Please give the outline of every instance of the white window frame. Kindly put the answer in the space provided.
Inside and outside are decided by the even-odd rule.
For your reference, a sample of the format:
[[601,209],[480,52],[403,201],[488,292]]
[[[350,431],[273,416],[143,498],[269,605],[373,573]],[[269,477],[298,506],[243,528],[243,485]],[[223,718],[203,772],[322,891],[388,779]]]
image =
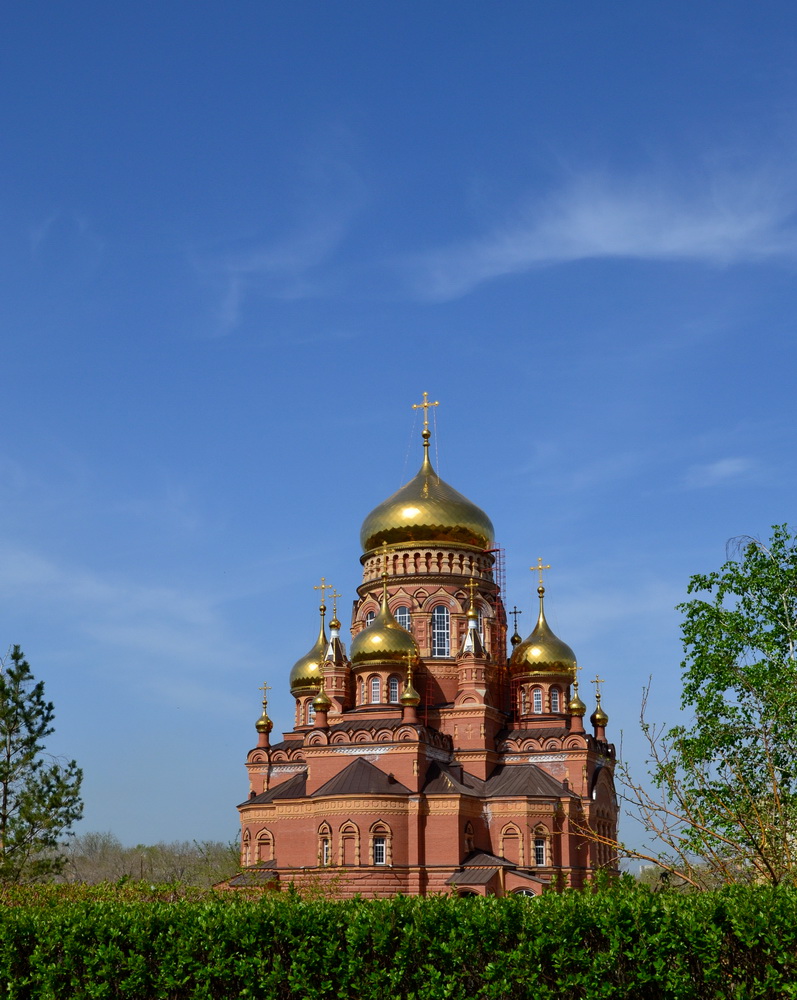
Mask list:
[[450,609],[445,605],[438,605],[433,608],[431,621],[432,641],[432,658],[445,658],[450,656]]
[[395,616],[394,616],[398,624],[407,631],[411,631],[411,612],[409,607],[405,605],[402,605],[396,608]]
[[394,675],[388,679],[388,702],[392,704],[399,704],[400,688],[399,678]]
[[542,688],[536,687],[532,690],[533,714],[542,714],[543,708]]
[[535,866],[546,866],[546,838],[537,835],[534,840],[534,844]]
[[370,702],[373,704],[379,704],[381,701],[381,679],[378,677],[371,677],[369,684]]
[[380,834],[373,837],[373,861],[374,865],[387,865],[387,836]]

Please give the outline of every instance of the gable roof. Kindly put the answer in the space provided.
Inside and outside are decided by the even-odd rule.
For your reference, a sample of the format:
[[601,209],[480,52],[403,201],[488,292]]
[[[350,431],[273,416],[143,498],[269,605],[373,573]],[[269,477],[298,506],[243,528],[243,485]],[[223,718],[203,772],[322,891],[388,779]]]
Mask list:
[[461,771],[461,779],[459,769],[452,769],[433,761],[428,768],[424,785],[422,791],[426,794],[464,794],[479,797],[484,795],[484,782],[469,773]]
[[410,789],[362,757],[358,757],[351,764],[311,794],[313,798],[326,796],[351,794],[410,795]]
[[485,783],[485,794],[489,797],[517,796],[558,797],[574,794],[561,783],[535,764],[512,764],[510,765],[499,765],[487,779]]
[[258,795],[240,804],[238,808],[255,803],[264,803],[285,798],[302,798],[306,796],[306,770],[295,775],[289,779]]

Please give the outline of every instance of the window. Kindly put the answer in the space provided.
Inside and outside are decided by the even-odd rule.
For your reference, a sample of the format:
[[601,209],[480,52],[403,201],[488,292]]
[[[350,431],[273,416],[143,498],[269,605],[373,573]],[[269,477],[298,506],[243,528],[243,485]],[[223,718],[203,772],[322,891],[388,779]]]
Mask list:
[[536,714],[541,714],[543,710],[542,705],[542,692],[540,688],[535,688],[532,693],[533,703],[533,712]]
[[370,701],[375,704],[380,702],[381,694],[381,688],[380,679],[377,677],[373,677],[370,682]]
[[331,851],[329,838],[323,837],[321,843],[321,864],[327,867],[330,863]]
[[386,837],[382,836],[375,836],[373,842],[373,861],[374,865],[384,865],[387,863],[386,846]]
[[312,725],[314,721],[315,715],[315,711],[311,700],[307,700],[307,724]]
[[448,657],[450,653],[450,612],[446,606],[440,605],[433,609],[432,614],[432,657]]
[[390,676],[388,683],[388,689],[389,693],[388,700],[391,703],[395,704],[399,702],[399,679],[395,676]]
[[528,703],[527,692],[525,688],[521,686],[520,693],[520,707],[521,715],[526,715],[528,710]]
[[558,713],[560,710],[560,693],[557,688],[553,688],[550,693],[551,707],[551,712]]
[[371,625],[374,620],[375,616],[375,611],[371,610],[372,611],[368,611],[365,617],[365,626],[368,627]]
[[411,616],[409,607],[405,606],[400,606],[396,609],[395,618],[398,624],[407,631],[411,631]]
[[535,865],[540,866],[544,866],[546,863],[546,845],[545,838],[541,837],[535,837],[534,844]]
[[273,849],[273,839],[269,831],[263,829],[257,836],[255,852],[255,861],[260,862],[272,860],[274,856]]

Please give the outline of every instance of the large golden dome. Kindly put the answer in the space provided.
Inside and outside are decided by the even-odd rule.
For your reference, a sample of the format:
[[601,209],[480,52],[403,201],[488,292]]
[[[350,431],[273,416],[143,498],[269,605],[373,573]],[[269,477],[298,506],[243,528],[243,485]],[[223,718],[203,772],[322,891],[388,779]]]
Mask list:
[[516,646],[511,655],[510,668],[512,674],[531,673],[566,673],[573,679],[576,675],[576,656],[571,648],[554,634],[546,621],[543,607],[544,587],[540,586],[538,590],[540,601],[540,609],[537,624],[529,637]]
[[324,609],[322,608],[321,624],[318,638],[311,650],[297,661],[291,670],[289,679],[291,693],[295,698],[302,694],[316,692],[320,686],[320,665],[324,662],[328,641],[325,633],[324,622]]
[[391,545],[403,542],[447,542],[475,547],[483,550],[493,547],[494,533],[493,525],[486,513],[438,477],[428,457],[428,437],[425,435],[423,463],[417,475],[371,512],[363,523],[361,531],[361,546],[365,553],[384,543]]
[[406,665],[408,655],[414,659],[419,655],[419,649],[412,635],[398,624],[389,608],[385,589],[380,610],[370,625],[364,629],[353,639],[350,650],[350,659],[353,667],[387,662]]

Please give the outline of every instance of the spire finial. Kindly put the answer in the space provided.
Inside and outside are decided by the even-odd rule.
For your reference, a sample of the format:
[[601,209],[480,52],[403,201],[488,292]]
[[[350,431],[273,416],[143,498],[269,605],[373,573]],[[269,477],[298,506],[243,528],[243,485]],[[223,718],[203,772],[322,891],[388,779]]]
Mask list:
[[333,592],[331,596],[333,601],[333,618],[337,620],[337,599],[342,596],[341,594],[336,591],[333,586]]
[[268,715],[267,710],[267,692],[272,688],[265,683],[258,689],[263,691],[263,695],[262,704],[263,708],[262,713],[255,725],[257,732],[267,741],[261,745],[267,745],[268,735],[273,727],[273,724]]
[[522,614],[522,610],[518,609],[515,604],[509,614],[513,616],[514,622],[514,629],[517,634],[518,629],[517,622],[518,615]]
[[601,696],[600,685],[605,682],[604,679],[600,678],[597,672],[595,678],[591,681],[595,686],[595,695],[598,706],[600,706]]
[[419,404],[412,404],[413,409],[423,408],[424,412],[424,425],[422,434],[424,449],[428,455],[429,441],[431,434],[429,430],[428,411],[430,407],[439,406],[439,401],[428,402],[428,392],[423,392],[423,402]]
[[468,618],[476,618],[477,616],[475,605],[475,592],[477,589],[477,585],[472,575],[467,586],[470,593],[470,603],[468,611]]

